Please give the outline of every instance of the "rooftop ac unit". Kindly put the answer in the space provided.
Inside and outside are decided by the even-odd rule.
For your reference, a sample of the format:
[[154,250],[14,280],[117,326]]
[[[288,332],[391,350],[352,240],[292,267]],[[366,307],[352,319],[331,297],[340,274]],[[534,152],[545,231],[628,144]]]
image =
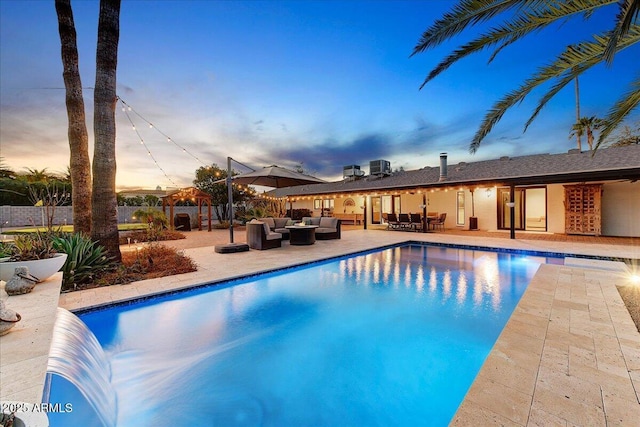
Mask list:
[[370,162],[370,175],[391,175],[391,166],[389,161],[383,160],[376,160]]
[[360,177],[364,175],[364,171],[360,170],[360,166],[358,165],[348,165],[343,167],[343,178],[356,177]]

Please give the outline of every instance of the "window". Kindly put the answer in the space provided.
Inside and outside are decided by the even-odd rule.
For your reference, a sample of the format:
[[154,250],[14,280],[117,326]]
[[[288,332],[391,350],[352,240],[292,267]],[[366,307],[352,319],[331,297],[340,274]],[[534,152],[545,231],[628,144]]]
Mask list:
[[458,191],[457,194],[457,205],[456,224],[460,226],[464,225],[465,223],[465,195],[464,191]]
[[320,199],[315,199],[314,202],[314,210],[320,210],[322,206],[322,200]]

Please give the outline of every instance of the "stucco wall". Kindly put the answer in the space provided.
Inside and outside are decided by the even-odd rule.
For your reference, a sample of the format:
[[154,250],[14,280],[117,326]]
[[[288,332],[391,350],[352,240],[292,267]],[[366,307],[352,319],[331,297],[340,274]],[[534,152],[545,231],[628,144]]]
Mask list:
[[[621,182],[604,183],[603,187],[602,204],[602,234],[606,236],[640,237],[640,182],[633,183],[625,181]],[[564,185],[559,184],[547,186],[548,231],[555,233],[565,233],[565,222]]]
[[560,184],[547,185],[547,230],[548,232],[565,234],[565,223],[564,186]]
[[602,203],[602,234],[608,236],[617,236],[640,237],[640,180],[633,183],[627,181],[618,183],[604,184],[603,188]]
[[[640,182],[632,183],[627,181],[608,183],[604,185],[603,197],[602,201],[603,235],[612,236],[619,236],[640,237]],[[447,213],[446,228],[454,228],[469,229],[468,218],[472,215],[470,190],[465,189],[465,225],[456,225],[456,194],[459,189],[451,189],[447,191],[427,191],[427,212]],[[497,230],[497,191],[495,187],[476,189],[474,193],[475,209],[475,215],[478,219],[478,229],[483,230]],[[553,233],[565,234],[564,184],[559,184],[546,185],[546,205],[547,231]],[[417,193],[411,194],[401,193],[401,209],[403,213],[412,213],[421,212],[422,194]],[[362,196],[351,196],[356,204],[355,209],[347,208],[348,213],[352,210],[360,214],[365,201]],[[300,208],[307,207],[313,210],[313,200],[301,200],[294,202],[294,208]],[[342,196],[335,199],[335,211],[340,213],[343,209],[343,200],[348,196]],[[371,205],[369,199],[368,203],[367,222],[371,226]],[[531,211],[532,215],[544,215],[541,211]],[[320,216],[320,210],[314,211],[314,215]]]
[[[475,215],[478,219],[478,229],[483,230],[497,230],[497,218],[496,189],[492,187],[487,190],[486,188],[481,188],[474,191],[475,209]],[[469,193],[467,204],[467,217],[471,216],[471,198]],[[465,228],[468,228],[468,223]]]

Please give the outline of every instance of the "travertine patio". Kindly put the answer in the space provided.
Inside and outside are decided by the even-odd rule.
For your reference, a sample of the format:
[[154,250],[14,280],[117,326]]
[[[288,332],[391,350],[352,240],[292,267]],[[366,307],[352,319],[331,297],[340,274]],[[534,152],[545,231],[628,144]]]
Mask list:
[[[636,425],[640,414],[640,337],[615,287],[629,281],[628,271],[621,263],[568,258],[565,266],[547,265],[541,266],[486,361],[452,422],[456,425]],[[449,233],[400,233],[377,230],[356,230],[344,232],[341,240],[319,241],[312,246],[294,247],[284,244],[283,248],[224,255],[215,253],[212,246],[228,240],[228,231],[187,233],[188,240],[169,243],[181,248],[199,264],[199,270],[193,273],[61,295],[58,303],[62,307],[74,310],[220,280],[275,268],[279,268],[411,240],[469,245],[640,259],[640,249],[637,245],[581,244],[541,240],[512,240],[468,233],[460,236]],[[59,274],[55,279],[37,287],[38,294],[11,298],[10,305],[26,319],[1,341],[0,349],[2,364],[0,395],[3,400],[37,401],[41,396],[51,323],[55,312],[55,289],[60,279]],[[240,229],[236,234],[236,242],[245,239]],[[24,316],[23,309],[35,317]]]

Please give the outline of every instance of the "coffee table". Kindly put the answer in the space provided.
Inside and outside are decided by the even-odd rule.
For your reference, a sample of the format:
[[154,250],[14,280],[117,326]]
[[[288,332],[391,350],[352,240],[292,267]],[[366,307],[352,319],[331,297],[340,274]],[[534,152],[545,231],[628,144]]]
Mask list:
[[289,238],[290,245],[310,245],[315,243],[315,229],[319,227],[316,225],[306,225],[302,226],[298,225],[293,225],[284,227],[289,230],[290,234],[290,240]]

